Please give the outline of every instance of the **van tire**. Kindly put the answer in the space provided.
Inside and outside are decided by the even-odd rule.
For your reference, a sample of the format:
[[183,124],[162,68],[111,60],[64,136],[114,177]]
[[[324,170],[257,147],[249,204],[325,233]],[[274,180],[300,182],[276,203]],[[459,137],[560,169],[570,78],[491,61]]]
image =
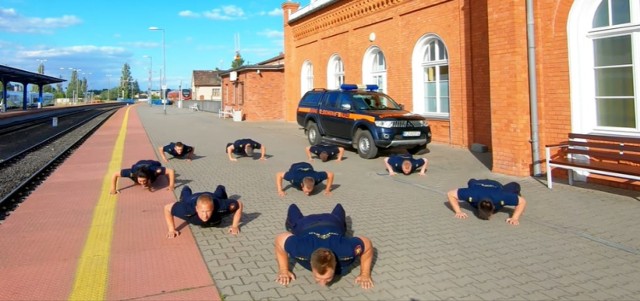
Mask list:
[[319,132],[318,127],[315,122],[311,121],[309,121],[306,128],[307,136],[310,145],[315,145],[320,144],[322,138]]
[[366,159],[370,159],[376,157],[378,150],[377,146],[376,146],[372,136],[370,132],[366,130],[357,130],[356,135],[355,133],[356,148],[360,157]]

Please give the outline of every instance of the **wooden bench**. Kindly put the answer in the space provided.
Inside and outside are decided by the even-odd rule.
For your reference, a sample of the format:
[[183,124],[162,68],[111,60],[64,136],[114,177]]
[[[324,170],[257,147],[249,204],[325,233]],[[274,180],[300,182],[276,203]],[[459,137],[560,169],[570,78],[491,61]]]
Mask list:
[[224,106],[224,109],[221,108],[219,111],[219,118],[225,118],[225,120],[227,116],[229,117],[233,117],[233,107],[231,106]]
[[[546,145],[545,149],[546,155],[548,188],[552,189],[552,168],[560,168],[568,170],[569,185],[573,185],[573,172],[578,171],[629,179],[637,181],[640,180],[640,138],[614,136],[570,133],[568,136],[569,140],[563,143],[551,145]],[[555,148],[559,150],[552,157],[552,152]]]

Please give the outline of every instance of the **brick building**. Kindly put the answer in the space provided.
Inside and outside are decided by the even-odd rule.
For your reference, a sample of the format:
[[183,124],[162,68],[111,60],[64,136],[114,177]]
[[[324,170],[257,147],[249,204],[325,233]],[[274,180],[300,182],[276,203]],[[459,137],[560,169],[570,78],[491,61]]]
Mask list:
[[222,80],[222,107],[228,106],[232,106],[234,110],[242,110],[243,120],[251,121],[284,120],[284,55],[281,54],[275,57],[253,65],[246,65],[219,73]]
[[[283,3],[285,46],[285,120],[294,121],[297,101],[310,88],[335,87],[341,82],[375,84],[410,111],[424,115],[431,125],[435,141],[467,148],[476,143],[488,146],[493,158],[492,170],[499,173],[520,176],[544,173],[544,145],[566,140],[568,132],[640,136],[638,117],[639,110],[633,90],[639,79],[633,60],[640,58],[640,2],[631,0],[530,0],[314,0],[303,4],[290,1]],[[528,28],[534,38],[528,44]],[[536,68],[530,73],[529,62]],[[528,27],[528,12],[532,17]]]

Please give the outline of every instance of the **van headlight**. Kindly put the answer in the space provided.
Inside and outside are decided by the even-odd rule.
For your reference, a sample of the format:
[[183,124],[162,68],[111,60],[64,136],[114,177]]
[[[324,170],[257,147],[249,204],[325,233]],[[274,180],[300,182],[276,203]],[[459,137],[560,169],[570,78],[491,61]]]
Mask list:
[[378,127],[385,128],[390,128],[394,127],[394,121],[388,121],[382,120],[380,121],[375,121],[375,125]]

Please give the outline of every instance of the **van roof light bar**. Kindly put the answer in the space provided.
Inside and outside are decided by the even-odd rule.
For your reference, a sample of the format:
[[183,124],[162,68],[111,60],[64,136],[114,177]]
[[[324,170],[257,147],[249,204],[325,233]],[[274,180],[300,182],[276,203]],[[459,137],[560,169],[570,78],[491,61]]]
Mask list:
[[378,85],[372,84],[365,85],[359,84],[360,85],[352,84],[342,84],[340,87],[341,90],[348,91],[359,90],[376,91],[379,89]]

